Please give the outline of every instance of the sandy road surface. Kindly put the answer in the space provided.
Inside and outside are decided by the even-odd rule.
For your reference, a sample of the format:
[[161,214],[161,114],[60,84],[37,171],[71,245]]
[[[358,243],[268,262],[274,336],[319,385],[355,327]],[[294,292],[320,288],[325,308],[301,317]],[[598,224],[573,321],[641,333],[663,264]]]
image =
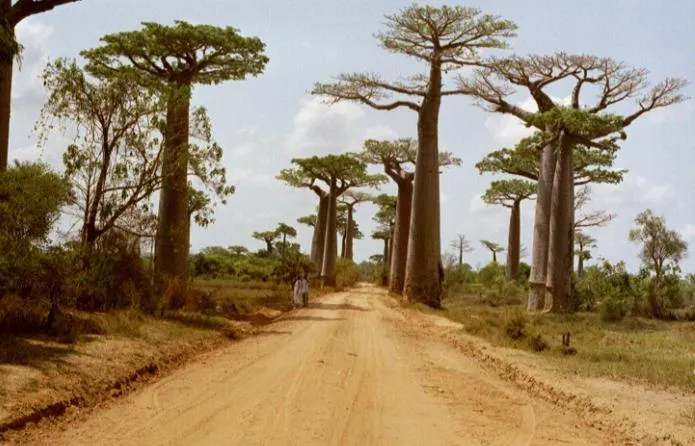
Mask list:
[[405,313],[388,305],[388,298],[367,287],[330,296],[308,309],[294,311],[259,335],[211,354],[151,386],[56,433],[37,444],[68,445],[501,445],[590,445],[613,444],[607,437],[545,402],[537,400],[479,366],[475,361],[432,337],[421,335],[428,328],[410,321]]

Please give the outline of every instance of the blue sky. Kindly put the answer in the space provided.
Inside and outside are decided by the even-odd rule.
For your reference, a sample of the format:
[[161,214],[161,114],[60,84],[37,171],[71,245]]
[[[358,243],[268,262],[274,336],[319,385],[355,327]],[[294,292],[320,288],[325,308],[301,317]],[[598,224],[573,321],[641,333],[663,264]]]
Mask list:
[[[217,141],[226,149],[224,161],[237,192],[216,214],[217,222],[208,228],[193,228],[191,239],[194,251],[208,245],[263,247],[249,236],[255,230],[272,229],[280,220],[294,225],[297,217],[311,213],[317,201],[310,191],[290,189],[273,179],[295,157],[359,150],[364,138],[415,137],[415,115],[412,111],[378,112],[356,104],[341,104],[328,108],[306,93],[315,81],[327,81],[340,72],[366,71],[380,73],[387,80],[422,72],[425,68],[406,57],[389,53],[380,48],[372,35],[382,28],[383,16],[410,4],[406,1],[324,0],[271,1],[201,0],[194,2],[179,0],[85,0],[30,19],[20,25],[17,35],[26,48],[20,73],[15,74],[10,159],[42,159],[58,167],[69,136],[54,133],[46,148],[37,150],[31,131],[45,97],[38,75],[49,57],[76,57],[80,50],[98,45],[98,38],[106,33],[137,29],[142,21],[169,23],[177,19],[239,28],[243,34],[259,36],[266,44],[270,62],[265,73],[257,78],[196,89],[193,103],[208,107]],[[518,35],[507,54],[543,54],[561,51],[607,56],[650,71],[650,80],[656,82],[669,75],[695,81],[695,2],[683,0],[629,2],[625,0],[593,0],[577,2],[497,0],[465,2],[518,23]],[[643,117],[630,127],[616,166],[630,170],[624,183],[618,186],[595,186],[589,209],[605,209],[619,215],[608,226],[588,231],[598,239],[599,253],[612,261],[625,260],[631,269],[638,268],[637,247],[626,240],[635,215],[649,207],[662,216],[695,247],[695,178],[692,173],[695,157],[695,102],[691,101]],[[467,235],[477,249],[466,258],[472,265],[488,263],[490,255],[477,242],[483,238],[506,243],[507,209],[486,206],[478,199],[494,176],[480,176],[473,167],[485,154],[503,146],[512,146],[526,131],[513,118],[494,115],[475,107],[468,97],[448,97],[441,110],[440,145],[463,159],[462,167],[447,169],[441,178],[443,250],[458,232]],[[361,260],[381,251],[379,242],[367,239],[356,242],[356,257]],[[523,205],[522,243],[530,248],[533,203]],[[367,205],[358,208],[357,218],[365,235],[372,233],[374,207]],[[312,235],[308,227],[299,227],[299,242],[307,249]],[[695,253],[683,262],[684,269],[695,273]],[[695,96],[692,84],[684,93]],[[555,91],[560,98],[569,92]],[[433,5],[455,3],[432,1]],[[391,193],[392,185],[382,189]]]

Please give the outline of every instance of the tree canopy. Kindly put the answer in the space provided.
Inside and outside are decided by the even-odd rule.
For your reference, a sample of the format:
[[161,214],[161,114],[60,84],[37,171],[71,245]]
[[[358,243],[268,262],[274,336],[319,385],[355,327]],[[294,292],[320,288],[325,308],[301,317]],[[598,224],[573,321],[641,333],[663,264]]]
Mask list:
[[517,179],[505,180],[493,181],[482,197],[485,202],[489,204],[496,204],[511,208],[516,204],[524,200],[532,198],[535,194],[537,189],[535,184],[531,182]]

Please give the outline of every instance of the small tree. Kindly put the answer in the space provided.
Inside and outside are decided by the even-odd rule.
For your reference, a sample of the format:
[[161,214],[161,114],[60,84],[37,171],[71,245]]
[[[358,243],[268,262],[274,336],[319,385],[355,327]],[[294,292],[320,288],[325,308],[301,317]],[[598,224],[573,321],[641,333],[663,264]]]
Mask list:
[[596,247],[596,239],[585,233],[580,231],[576,231],[574,239],[577,248],[574,254],[578,257],[577,274],[580,279],[584,277],[584,262],[592,258],[590,249]]
[[316,226],[317,220],[317,216],[316,214],[313,214],[309,215],[297,218],[297,222],[311,227],[313,228]]
[[[388,83],[375,74],[342,74],[334,84],[316,84],[312,93],[326,96],[330,102],[345,101],[356,101],[378,110],[393,110],[397,108],[407,108],[417,113],[418,146],[415,164],[416,175],[414,180],[411,224],[409,238],[405,285],[405,293],[410,300],[422,302],[439,308],[442,293],[440,247],[439,162],[438,129],[440,105],[443,97],[460,92],[443,89],[444,73],[479,63],[479,52],[484,49],[506,47],[506,39],[514,36],[516,27],[512,22],[484,14],[474,8],[455,6],[434,7],[414,4],[386,17],[386,31],[376,35],[384,49],[411,57],[426,65],[428,74],[414,76],[406,81]],[[391,95],[399,95],[398,99],[388,101]]]
[[520,205],[523,200],[530,199],[535,195],[537,187],[536,184],[522,180],[515,179],[509,180],[493,181],[483,196],[483,200],[489,204],[497,204],[511,209],[508,237],[507,256],[507,262],[506,267],[508,280],[519,281],[520,277],[521,233]]
[[142,30],[112,34],[102,37],[103,46],[80,53],[88,60],[87,69],[94,75],[106,77],[129,75],[136,76],[141,84],[162,89],[167,105],[162,162],[162,184],[161,188],[155,262],[155,283],[160,292],[166,284],[179,299],[185,296],[187,290],[189,219],[188,209],[189,120],[192,89],[195,84],[213,85],[230,80],[241,80],[250,75],[255,76],[263,72],[268,59],[263,53],[265,46],[258,38],[245,38],[233,27],[221,28],[209,25],[192,25],[183,21],[176,21],[172,27],[153,23],[144,23]]
[[647,270],[654,273],[654,279],[655,290],[648,293],[653,317],[664,318],[664,309],[659,294],[663,285],[666,274],[677,269],[679,261],[686,255],[687,245],[678,232],[667,228],[664,218],[656,215],[649,209],[638,215],[635,219],[635,227],[629,232],[629,240],[641,244],[642,248],[639,256]]
[[470,241],[467,240],[466,236],[462,234],[458,234],[456,238],[450,242],[450,246],[455,249],[458,254],[458,266],[460,270],[463,265],[463,252],[472,252],[474,249]]
[[297,236],[297,232],[296,229],[284,223],[280,223],[276,229],[277,234],[282,236],[281,247],[282,245],[281,254],[283,255],[285,254],[287,245],[286,246],[286,241],[287,237],[293,238]]
[[272,255],[274,248],[273,244],[279,236],[278,231],[264,231],[260,232],[254,232],[252,235],[253,238],[257,240],[262,241],[266,244],[266,251],[268,255]]
[[497,265],[497,253],[503,252],[504,248],[500,245],[496,243],[486,240],[481,240],[481,244],[486,248],[491,251],[493,257],[492,258],[492,262]]

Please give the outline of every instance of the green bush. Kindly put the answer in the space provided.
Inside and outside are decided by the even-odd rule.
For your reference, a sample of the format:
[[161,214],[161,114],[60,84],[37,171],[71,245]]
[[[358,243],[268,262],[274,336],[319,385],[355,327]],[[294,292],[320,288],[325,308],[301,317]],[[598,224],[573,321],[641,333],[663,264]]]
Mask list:
[[606,295],[598,307],[601,320],[607,322],[616,322],[624,319],[630,311],[632,304],[632,300],[618,294]]
[[516,340],[520,339],[526,335],[526,331],[527,317],[521,312],[515,312],[507,316],[504,327],[505,334],[511,339]]
[[480,269],[477,276],[477,282],[485,286],[492,286],[498,283],[501,279],[505,279],[506,273],[504,266],[498,264],[493,262]]
[[339,258],[336,264],[336,289],[340,290],[354,286],[359,281],[360,273],[358,266],[353,261],[345,259]]

